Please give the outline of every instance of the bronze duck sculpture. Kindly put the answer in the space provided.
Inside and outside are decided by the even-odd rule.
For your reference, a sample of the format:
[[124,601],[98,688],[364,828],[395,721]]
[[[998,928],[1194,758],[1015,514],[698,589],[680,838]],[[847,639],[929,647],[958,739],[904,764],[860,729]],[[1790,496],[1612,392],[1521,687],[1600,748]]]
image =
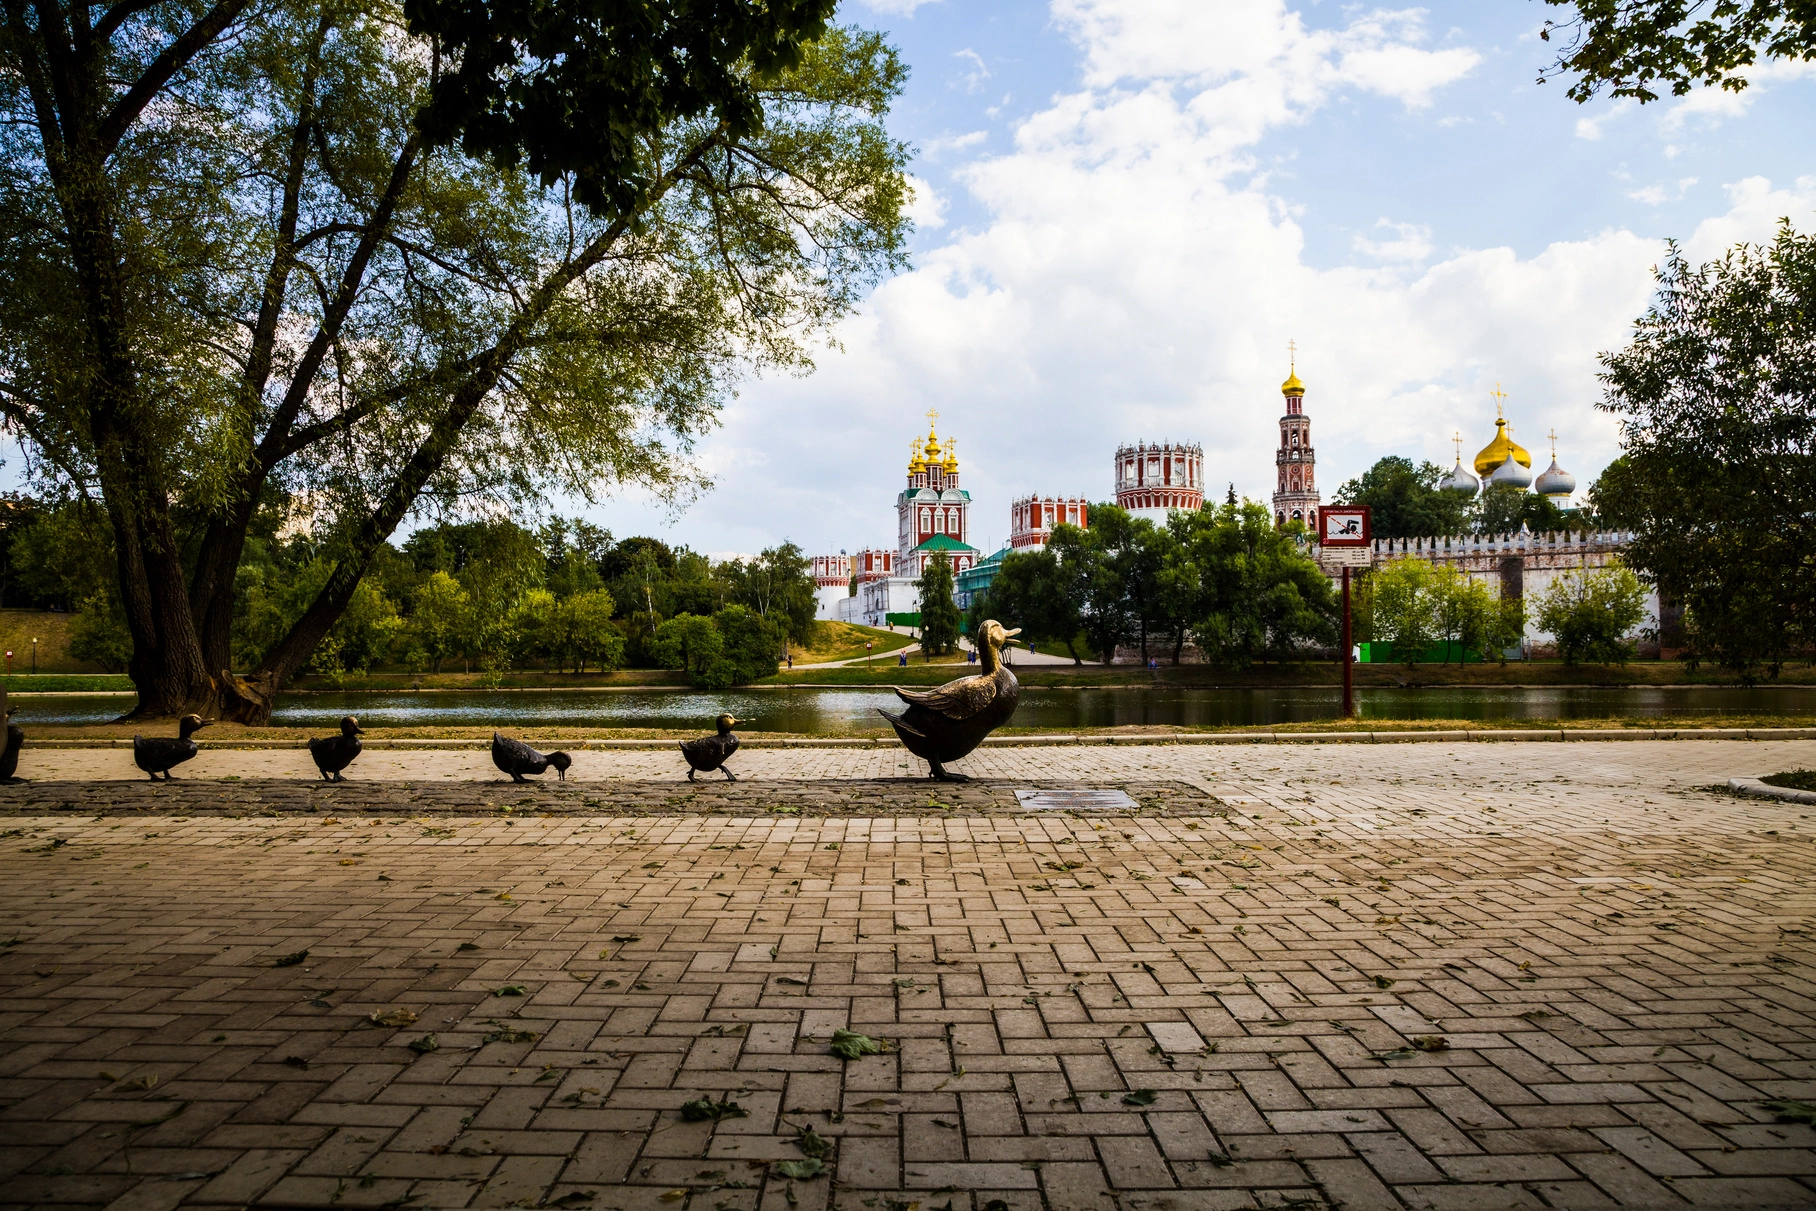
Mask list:
[[308,741],[308,749],[324,780],[344,781],[341,771],[348,767],[360,754],[363,747],[359,737],[363,732],[355,716],[346,716],[341,722],[340,734],[327,737],[313,738]]
[[176,765],[194,758],[198,751],[198,744],[191,738],[194,732],[210,724],[197,715],[188,714],[181,717],[179,724],[179,736],[175,738],[133,736],[134,763],[156,781],[160,772],[166,781],[171,780],[170,770]]
[[1020,630],[1006,630],[993,619],[980,626],[977,647],[983,673],[955,680],[929,691],[895,689],[908,708],[900,713],[878,710],[890,722],[907,750],[929,762],[934,781],[968,781],[968,776],[947,771],[943,764],[962,758],[974,750],[991,732],[1008,721],[1016,709],[1020,688],[1015,675],[1001,659],[1001,651]]
[[738,750],[740,743],[737,737],[731,733],[732,726],[738,722],[732,715],[726,713],[718,716],[716,722],[716,735],[680,742],[680,748],[689,767],[687,779],[694,782],[695,772],[711,772],[716,769],[723,773],[728,781],[737,781],[736,776],[724,767],[724,762]]
[[505,737],[495,732],[492,743],[492,757],[497,768],[511,776],[514,782],[525,782],[525,775],[541,775],[552,767],[558,771],[558,780],[565,780],[565,772],[571,765],[571,756],[559,750],[545,755],[521,740]]
[[0,751],[0,783],[10,784],[23,781],[16,776],[19,758],[25,739],[24,729],[10,722],[17,708],[8,707],[4,714],[7,722],[5,751]]

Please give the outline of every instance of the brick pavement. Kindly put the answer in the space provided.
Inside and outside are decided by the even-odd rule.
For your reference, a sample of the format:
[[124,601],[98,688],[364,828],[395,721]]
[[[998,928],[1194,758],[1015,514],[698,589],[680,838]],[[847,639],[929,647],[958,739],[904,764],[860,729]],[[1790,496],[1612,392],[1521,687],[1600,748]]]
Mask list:
[[[969,763],[988,779],[963,789],[881,781],[880,752],[749,753],[746,783],[698,789],[692,810],[613,814],[611,799],[669,793],[655,754],[626,755],[622,778],[530,793],[463,781],[431,812],[398,781],[312,791],[314,812],[248,803],[235,819],[190,797],[279,792],[275,782],[118,784],[92,815],[34,807],[57,783],[0,789],[0,1079],[0,1204],[27,1205],[529,1206],[874,1211],[1296,1207],[1816,1206],[1816,1133],[1767,1109],[1770,1100],[1816,1102],[1810,812],[1696,790],[1731,774],[1816,764],[1816,743],[1622,743],[991,751]],[[1125,816],[1019,812],[1003,792],[1039,779],[1125,786],[1148,807]],[[838,1028],[887,1041],[888,1052],[846,1061],[829,1053]],[[841,802],[807,802],[802,765],[843,781]],[[701,1097],[744,1114],[687,1122],[680,1107]],[[817,1152],[823,1175],[784,1175]]]

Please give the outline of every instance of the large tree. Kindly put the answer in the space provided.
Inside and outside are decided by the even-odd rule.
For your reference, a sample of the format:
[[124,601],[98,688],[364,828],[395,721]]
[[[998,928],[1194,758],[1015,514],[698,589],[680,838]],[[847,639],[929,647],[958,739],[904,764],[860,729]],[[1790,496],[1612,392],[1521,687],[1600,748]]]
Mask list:
[[1443,490],[1437,486],[1446,473],[1441,467],[1428,461],[1416,464],[1402,456],[1385,456],[1357,478],[1342,483],[1334,497],[1334,503],[1370,507],[1372,533],[1379,538],[1437,537],[1468,533],[1470,500],[1464,495]]
[[1746,73],[1760,59],[1816,60],[1816,4],[1808,0],[1545,0],[1548,5],[1574,10],[1569,19],[1545,22],[1540,37],[1562,42],[1557,62],[1539,78],[1560,74],[1574,77],[1568,95],[1584,103],[1603,90],[1644,103],[1658,99],[1661,89],[1680,96],[1697,86],[1715,86],[1735,92],[1747,87]]
[[1291,660],[1301,658],[1310,647],[1334,644],[1336,608],[1330,581],[1287,531],[1278,530],[1267,508],[1254,500],[1173,514],[1169,524],[1180,559],[1174,575],[1182,590],[1191,632],[1208,662],[1243,667],[1258,659]]
[[1658,272],[1659,292],[1626,349],[1603,355],[1605,396],[1599,406],[1620,418],[1625,450],[1596,484],[1595,507],[1609,525],[1636,532],[1628,560],[1670,600],[1683,605],[1692,658],[1714,662],[1747,682],[1816,644],[1816,424],[1816,238],[1795,233],[1787,223],[1770,246],[1738,246],[1716,262],[1692,267],[1673,247]]
[[[39,478],[100,498],[108,517],[142,714],[196,710],[257,723],[348,605],[376,553],[406,516],[431,504],[533,499],[554,489],[587,496],[627,478],[680,492],[697,483],[685,455],[738,374],[766,366],[806,368],[806,342],[901,261],[904,150],[881,126],[905,70],[878,37],[825,26],[833,0],[562,0],[471,6],[440,0],[345,5],[337,0],[118,0],[109,8],[74,0],[0,0],[0,148],[0,408]],[[311,603],[243,678],[231,674],[236,573],[255,514],[276,501],[310,520],[333,567]]]

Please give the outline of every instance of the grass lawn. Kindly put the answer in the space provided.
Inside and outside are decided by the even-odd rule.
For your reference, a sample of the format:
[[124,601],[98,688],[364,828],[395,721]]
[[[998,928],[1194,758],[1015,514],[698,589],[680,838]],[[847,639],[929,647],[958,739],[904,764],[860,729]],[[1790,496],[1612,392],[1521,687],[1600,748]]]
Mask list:
[[135,688],[127,674],[85,673],[41,673],[37,675],[18,674],[0,679],[0,686],[10,694],[33,693],[113,692],[133,693]]
[[813,641],[810,647],[793,647],[793,658],[796,665],[822,663],[860,658],[865,655],[864,643],[869,642],[874,645],[871,651],[873,659],[885,653],[891,653],[912,643],[914,638],[905,631],[893,631],[828,620],[818,620],[813,625]]

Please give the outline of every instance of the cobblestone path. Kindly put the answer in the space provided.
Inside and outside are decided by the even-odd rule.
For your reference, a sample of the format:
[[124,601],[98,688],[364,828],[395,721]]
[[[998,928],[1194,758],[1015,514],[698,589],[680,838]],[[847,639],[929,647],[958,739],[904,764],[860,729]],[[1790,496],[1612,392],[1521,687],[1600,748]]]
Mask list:
[[[746,782],[689,787],[629,778],[541,788],[374,782],[310,789],[268,779],[0,787],[0,1205],[538,1206],[701,1211],[1005,1211],[1288,1207],[1806,1207],[1815,1201],[1816,1116],[1816,857],[1809,809],[1698,790],[1729,775],[1816,764],[1816,743],[1618,743],[990,751],[969,763],[984,779],[960,788],[887,780],[874,752],[810,751],[824,784],[778,778],[790,753],[751,753]],[[1010,791],[1043,783],[1123,787],[1143,806],[1125,813],[1020,811]],[[830,1046],[841,1029],[879,1041],[885,1051],[844,1060]]]

